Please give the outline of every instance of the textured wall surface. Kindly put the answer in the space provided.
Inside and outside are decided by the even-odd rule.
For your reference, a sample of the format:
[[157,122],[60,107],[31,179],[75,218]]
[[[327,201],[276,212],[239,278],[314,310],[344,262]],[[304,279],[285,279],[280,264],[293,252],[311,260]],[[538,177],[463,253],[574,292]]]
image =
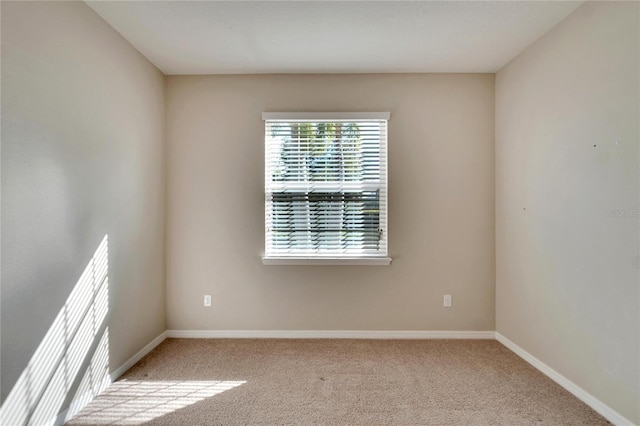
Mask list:
[[[408,75],[167,76],[168,209],[167,214],[167,317],[169,329],[382,330],[494,330],[494,75]],[[260,115],[266,111],[390,111],[389,132],[389,251],[394,260],[390,266],[263,266],[260,258],[264,250],[264,124]],[[442,294],[453,294],[453,308],[442,308]],[[203,308],[203,294],[213,294],[213,308]]]
[[[74,330],[67,328],[63,337],[43,339],[56,319],[64,317],[62,323],[69,324],[88,306],[66,298],[81,284],[80,278],[104,237],[108,236],[108,311],[105,321],[94,318],[93,333],[108,331],[110,369],[115,369],[165,329],[164,254],[164,76],[128,43],[82,2],[2,2],[2,312],[2,400],[6,398],[41,343],[47,342],[61,349],[72,340]],[[86,364],[90,353],[75,353],[76,346],[70,346],[67,355]],[[54,364],[60,354],[56,352],[43,359]],[[71,388],[76,377],[65,377]],[[49,366],[30,366],[41,371]],[[81,340],[78,347],[84,347],[89,343]]]
[[505,336],[635,423],[640,422],[640,360],[639,186],[639,3],[595,2],[583,6],[499,72],[496,78],[496,157],[497,331]]

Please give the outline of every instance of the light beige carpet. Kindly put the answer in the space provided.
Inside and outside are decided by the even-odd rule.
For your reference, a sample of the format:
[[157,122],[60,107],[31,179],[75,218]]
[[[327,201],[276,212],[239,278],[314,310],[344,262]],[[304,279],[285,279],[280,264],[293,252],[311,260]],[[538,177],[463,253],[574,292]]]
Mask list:
[[548,425],[592,425],[607,424],[605,419],[496,341],[490,340],[230,340],[168,339],[137,364],[80,412],[69,425],[109,424],[210,425],[509,425],[543,424]]

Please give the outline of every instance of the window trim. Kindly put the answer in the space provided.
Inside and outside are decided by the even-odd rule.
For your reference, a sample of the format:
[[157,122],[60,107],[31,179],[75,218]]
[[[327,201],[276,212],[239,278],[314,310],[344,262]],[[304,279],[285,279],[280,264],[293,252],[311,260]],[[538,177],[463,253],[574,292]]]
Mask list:
[[262,261],[263,265],[294,265],[303,266],[307,265],[324,266],[354,265],[367,266],[389,266],[393,258],[387,257],[376,257],[372,256],[366,257],[324,257],[320,256],[316,257],[283,257],[271,256],[269,257],[263,256]]
[[364,120],[390,120],[390,112],[338,112],[334,113],[328,112],[311,112],[307,113],[303,112],[263,112],[262,117],[263,121],[270,120],[306,121],[321,120],[331,121],[332,120],[355,120],[359,119]]
[[[387,251],[385,255],[366,254],[361,256],[353,256],[347,257],[337,256],[333,256],[329,254],[314,256],[282,256],[274,255],[268,256],[262,255],[262,261],[263,265],[273,266],[276,265],[295,265],[332,266],[345,265],[378,266],[387,266],[391,264],[392,259],[389,255],[387,246]],[[264,122],[271,120],[296,121],[307,122],[316,120],[321,121],[344,120],[384,120],[388,122],[391,117],[390,112],[262,112],[262,118]],[[388,148],[388,141],[385,150],[385,174],[388,173],[388,160],[387,156]],[[388,196],[385,196],[385,212],[388,212]],[[385,192],[388,191],[388,174],[385,178]],[[385,228],[385,233],[388,233],[388,221]]]

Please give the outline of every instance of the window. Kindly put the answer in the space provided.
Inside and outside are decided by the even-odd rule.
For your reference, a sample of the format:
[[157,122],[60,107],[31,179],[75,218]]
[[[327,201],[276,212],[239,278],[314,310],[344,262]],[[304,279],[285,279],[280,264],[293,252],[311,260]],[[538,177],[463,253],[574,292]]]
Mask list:
[[387,123],[390,113],[264,113],[265,127],[265,255],[262,261],[266,264],[389,264],[391,259],[387,258]]

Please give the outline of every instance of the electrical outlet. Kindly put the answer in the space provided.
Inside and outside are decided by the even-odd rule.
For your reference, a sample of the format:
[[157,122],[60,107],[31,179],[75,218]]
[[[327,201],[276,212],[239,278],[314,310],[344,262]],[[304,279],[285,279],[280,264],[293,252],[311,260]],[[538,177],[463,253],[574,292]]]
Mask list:
[[204,295],[204,306],[207,307],[211,307],[211,295]]
[[452,305],[452,296],[450,295],[444,295],[443,300],[443,306],[446,307],[451,307]]

